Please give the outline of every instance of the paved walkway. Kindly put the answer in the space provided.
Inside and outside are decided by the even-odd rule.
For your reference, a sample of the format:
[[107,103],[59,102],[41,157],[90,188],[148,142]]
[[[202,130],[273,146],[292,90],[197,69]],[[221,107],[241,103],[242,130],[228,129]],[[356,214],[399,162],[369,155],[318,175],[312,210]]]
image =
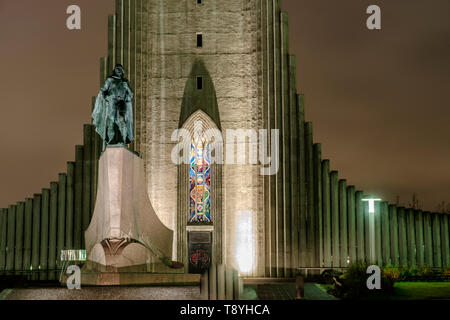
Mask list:
[[[198,287],[85,287],[80,290],[69,290],[65,288],[46,288],[6,289],[0,292],[0,300],[200,300],[200,291]],[[267,284],[253,284],[245,285],[243,300],[296,300],[296,288],[295,283],[269,283]],[[313,283],[305,283],[305,300],[339,300],[328,293],[317,284]]]
[[66,288],[48,288],[6,289],[0,293],[0,300],[200,300],[200,289],[197,287],[187,287],[85,287],[80,290],[70,290]]
[[[272,283],[270,284],[251,284],[245,286],[243,299],[254,300],[296,300],[296,287],[295,283]],[[305,300],[338,300],[337,298],[329,294],[316,283],[305,283]]]
[[339,300],[339,299],[329,294],[322,288],[321,288],[319,284],[313,283],[305,283],[305,299],[310,300]]

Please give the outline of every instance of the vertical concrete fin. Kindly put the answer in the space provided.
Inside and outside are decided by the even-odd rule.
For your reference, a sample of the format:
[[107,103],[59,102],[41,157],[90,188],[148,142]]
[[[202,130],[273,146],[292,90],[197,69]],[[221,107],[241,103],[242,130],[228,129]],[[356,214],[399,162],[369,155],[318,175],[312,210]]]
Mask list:
[[58,213],[58,182],[51,182],[50,187],[50,205],[49,228],[49,235],[48,246],[49,250],[48,257],[48,268],[49,272],[48,279],[51,280],[56,280],[56,271],[55,273],[57,258],[58,260],[57,251],[57,247]]
[[322,180],[322,144],[314,144],[313,149],[313,168],[314,190],[314,202],[315,228],[314,232],[315,234],[315,260],[314,258],[315,267],[323,267],[324,263],[323,238],[323,210],[322,187],[323,189]]
[[50,189],[43,189],[42,192],[41,227],[40,236],[41,236],[40,243],[40,265],[41,269],[40,280],[47,280],[49,275],[45,272],[41,272],[48,270],[49,238],[49,230],[50,208]]
[[26,203],[22,202],[17,203],[16,220],[15,225],[16,223],[15,237],[16,235],[15,244],[15,265],[16,275],[21,275],[21,271],[23,270],[23,257],[24,225],[24,218],[25,204]]
[[357,244],[356,229],[356,214],[355,191],[355,187],[350,185],[347,189],[347,201],[348,223],[348,242],[349,254],[350,262],[354,262],[357,261]]
[[362,191],[356,191],[355,196],[355,205],[356,225],[356,229],[357,259],[359,261],[365,261],[366,257],[365,250],[365,232],[364,225],[365,227],[364,210],[363,202],[362,200],[364,195]]
[[298,126],[299,130],[298,134],[299,140],[299,152],[298,157],[299,161],[298,165],[299,175],[299,200],[300,204],[299,221],[299,225],[300,259],[300,267],[307,267],[308,265],[307,228],[307,218],[308,214],[307,207],[307,200],[306,157],[305,153],[306,147],[305,124],[305,102],[304,95],[298,95],[298,113],[299,117],[298,122]]
[[331,204],[330,181],[330,160],[322,160],[322,200],[323,222],[323,253],[324,267],[329,268],[333,265],[331,260],[332,254],[332,245],[331,236],[332,232],[331,219]]
[[347,181],[343,179],[339,180],[339,218],[340,240],[340,267],[346,267],[348,264],[348,228],[347,203]]

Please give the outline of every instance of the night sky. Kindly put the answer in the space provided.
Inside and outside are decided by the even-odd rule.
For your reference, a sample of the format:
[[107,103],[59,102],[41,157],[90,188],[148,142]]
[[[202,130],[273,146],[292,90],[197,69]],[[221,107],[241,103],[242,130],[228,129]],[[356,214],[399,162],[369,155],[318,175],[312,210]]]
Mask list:
[[[291,53],[297,55],[299,92],[306,94],[306,119],[313,122],[315,142],[323,143],[323,159],[330,159],[332,168],[358,188],[394,203],[398,194],[401,205],[407,205],[413,193],[417,192],[423,209],[433,211],[442,200],[450,201],[450,135],[449,131],[450,109],[450,0],[402,0],[390,1],[370,0],[283,0],[283,9],[289,13]],[[99,58],[107,55],[107,15],[114,12],[115,0],[0,0],[0,65],[2,73],[0,80],[0,207],[5,207],[40,192],[66,170],[66,161],[74,161],[74,146],[82,143],[82,125],[90,122],[91,98],[99,92]],[[82,31],[69,31],[66,27],[66,8],[73,3],[82,8]],[[382,8],[382,31],[371,31],[366,28],[366,8],[373,3]]]

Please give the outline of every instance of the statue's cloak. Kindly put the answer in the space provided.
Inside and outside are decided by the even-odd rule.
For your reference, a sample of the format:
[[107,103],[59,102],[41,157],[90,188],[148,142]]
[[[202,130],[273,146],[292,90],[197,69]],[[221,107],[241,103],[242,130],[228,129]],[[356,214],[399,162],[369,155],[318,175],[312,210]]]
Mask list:
[[[110,112],[110,108],[114,108],[108,96],[105,100],[102,90],[97,97],[94,109],[92,116],[94,126],[96,127],[96,131],[104,141],[108,142],[107,137],[107,117]],[[127,144],[131,143],[134,139],[134,127],[133,110],[132,101],[130,100],[125,102],[125,106],[126,110],[125,115],[125,121],[127,129]]]

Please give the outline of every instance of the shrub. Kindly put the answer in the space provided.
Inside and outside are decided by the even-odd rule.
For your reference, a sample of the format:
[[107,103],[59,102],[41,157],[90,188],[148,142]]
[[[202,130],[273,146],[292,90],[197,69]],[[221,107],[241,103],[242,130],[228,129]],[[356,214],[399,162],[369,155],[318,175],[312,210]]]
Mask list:
[[393,287],[394,283],[399,280],[400,276],[400,270],[397,268],[389,267],[391,268],[384,268],[383,270],[383,274],[389,282],[390,283],[389,285]]
[[342,275],[342,272],[336,270],[330,269],[326,269],[328,270],[323,271],[319,277],[318,279],[318,283],[323,284],[334,284],[334,282],[333,278],[337,278]]
[[366,273],[370,264],[360,262],[356,262],[349,265],[345,273],[336,279],[334,287],[331,291],[331,293],[343,299],[359,299],[364,297],[392,292],[394,284],[399,275],[398,271],[391,270],[386,273],[382,271],[381,278],[381,290],[369,290],[367,286],[367,280],[370,275]]

